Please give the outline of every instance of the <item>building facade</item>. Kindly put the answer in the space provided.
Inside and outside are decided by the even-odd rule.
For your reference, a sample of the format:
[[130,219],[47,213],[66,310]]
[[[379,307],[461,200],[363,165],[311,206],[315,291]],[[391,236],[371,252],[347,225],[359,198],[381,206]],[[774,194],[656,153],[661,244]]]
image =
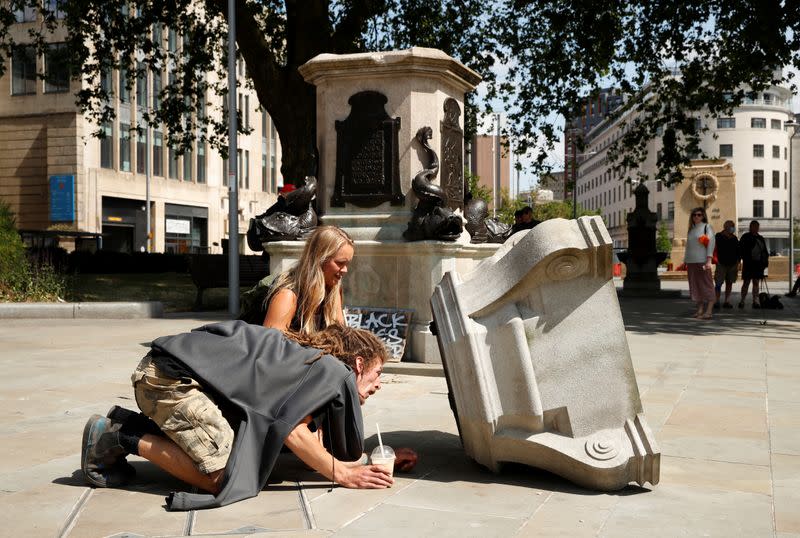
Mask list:
[[[478,176],[480,185],[495,192],[496,178],[496,135],[475,135],[471,142],[471,151],[469,155],[471,173]],[[506,191],[510,196],[511,163],[510,152],[501,145],[500,154],[500,176],[499,181],[500,191]],[[490,203],[490,208],[494,207],[494,203]]]
[[[59,229],[100,234],[103,249],[127,252],[139,251],[221,253],[228,238],[228,208],[227,161],[206,143],[197,141],[182,155],[168,145],[165,129],[135,129],[147,109],[159,106],[157,94],[169,72],[152,72],[147,81],[139,78],[128,90],[125,72],[109,72],[102,81],[108,88],[116,115],[115,121],[101,126],[105,138],[91,136],[99,128],[77,109],[74,95],[81,83],[70,79],[64,60],[63,29],[58,29],[45,55],[38,56],[32,46],[17,46],[7,61],[8,70],[0,79],[0,127],[0,196],[16,212],[18,228],[32,232]],[[261,111],[253,90],[241,89],[238,94],[239,115],[252,132],[238,138],[239,216],[239,249],[244,253],[247,249],[243,236],[249,219],[276,202],[279,185],[281,151],[275,127],[267,114]],[[18,12],[18,23],[11,27],[16,41],[23,44],[30,26],[41,24],[38,13]],[[180,40],[173,32],[165,30],[159,37],[165,47],[180,47]],[[147,236],[147,193],[150,199],[150,242]],[[220,108],[209,95],[208,114]],[[238,66],[239,76],[245,76],[244,65]],[[90,246],[65,244],[68,249]]]
[[[735,178],[734,200],[735,214],[719,216],[724,220],[730,219],[737,223],[737,234],[746,231],[751,220],[756,219],[761,222],[761,232],[773,253],[782,253],[788,249],[789,174],[790,130],[785,124],[794,117],[790,109],[791,91],[781,87],[773,87],[762,92],[752,92],[742,105],[734,110],[731,117],[707,118],[698,113],[698,119],[709,128],[702,137],[700,148],[710,158],[731,165]],[[577,202],[588,209],[600,210],[618,249],[627,247],[626,215],[634,208],[633,184],[625,181],[626,177],[613,173],[605,157],[609,146],[621,136],[621,122],[633,119],[631,112],[614,121],[604,121],[586,134],[586,154],[579,166],[577,185]],[[646,181],[650,194],[650,209],[656,212],[674,237],[676,194],[674,187],[665,187],[660,182]],[[657,156],[662,144],[658,137],[649,142],[647,158],[638,169],[650,177],[655,175]],[[795,171],[795,194],[797,184]]]

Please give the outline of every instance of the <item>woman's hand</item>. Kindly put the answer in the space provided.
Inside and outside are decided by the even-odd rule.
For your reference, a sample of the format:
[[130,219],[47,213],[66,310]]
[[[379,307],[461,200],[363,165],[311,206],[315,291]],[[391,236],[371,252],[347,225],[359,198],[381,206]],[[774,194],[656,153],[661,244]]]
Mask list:
[[351,467],[337,467],[335,481],[346,488],[357,489],[380,489],[390,487],[394,482],[388,471],[382,467],[377,465],[359,465]]
[[414,468],[418,461],[418,456],[416,452],[409,448],[398,448],[395,452],[396,458],[394,467],[396,471],[403,472],[409,472]]
[[704,267],[705,270],[710,271],[712,270],[712,258],[708,257]]

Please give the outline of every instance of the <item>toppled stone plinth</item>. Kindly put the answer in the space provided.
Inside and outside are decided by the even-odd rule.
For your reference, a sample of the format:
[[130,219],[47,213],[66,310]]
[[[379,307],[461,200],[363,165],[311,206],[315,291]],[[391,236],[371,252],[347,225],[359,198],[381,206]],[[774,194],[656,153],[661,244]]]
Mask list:
[[660,452],[644,417],[612,275],[611,259],[612,241],[600,217],[582,217],[577,220],[552,219],[529,231],[516,234],[494,254],[461,279],[457,273],[448,271],[433,293],[431,304],[453,409],[464,448],[471,458],[497,472],[503,462],[517,462],[545,469],[588,488],[616,491],[631,482],[656,484],[659,480]]

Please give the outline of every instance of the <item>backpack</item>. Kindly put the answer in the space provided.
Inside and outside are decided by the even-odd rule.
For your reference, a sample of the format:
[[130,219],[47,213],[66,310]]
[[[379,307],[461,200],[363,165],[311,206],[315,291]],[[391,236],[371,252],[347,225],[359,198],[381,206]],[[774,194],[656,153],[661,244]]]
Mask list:
[[240,312],[237,319],[242,320],[248,323],[258,325],[262,325],[267,311],[265,300],[270,290],[275,275],[268,275],[262,279],[252,288],[241,295],[240,300]]
[[759,302],[762,308],[781,310],[784,309],[784,305],[780,301],[780,297],[777,295],[773,295],[771,296],[764,292],[759,293]]

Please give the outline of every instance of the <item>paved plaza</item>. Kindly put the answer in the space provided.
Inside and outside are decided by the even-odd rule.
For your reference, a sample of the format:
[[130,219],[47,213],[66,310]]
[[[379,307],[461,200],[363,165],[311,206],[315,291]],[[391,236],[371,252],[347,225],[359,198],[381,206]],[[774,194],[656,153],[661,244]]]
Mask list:
[[486,537],[490,536],[637,537],[714,536],[779,537],[800,536],[800,299],[784,299],[784,311],[723,310],[712,323],[690,319],[691,303],[685,298],[621,299],[628,339],[646,416],[661,447],[661,482],[656,486],[630,486],[616,493],[589,492],[547,472],[512,464],[496,475],[468,460],[462,452],[440,368],[393,365],[384,376],[384,388],[363,407],[369,451],[376,445],[375,428],[379,422],[386,444],[416,448],[421,462],[412,473],[396,476],[395,486],[386,490],[349,490],[332,486],[289,455],[283,456],[269,484],[258,497],[223,508],[196,512],[166,512],[163,497],[183,486],[144,460],[131,457],[139,477],[124,489],[96,489],[85,486],[79,468],[80,435],[88,415],[105,412],[113,404],[135,407],[128,378],[152,338],[187,330],[218,318],[189,316],[139,320],[0,320],[0,427],[0,513],[4,513],[3,536],[234,536],[256,534],[276,536],[387,536]]

